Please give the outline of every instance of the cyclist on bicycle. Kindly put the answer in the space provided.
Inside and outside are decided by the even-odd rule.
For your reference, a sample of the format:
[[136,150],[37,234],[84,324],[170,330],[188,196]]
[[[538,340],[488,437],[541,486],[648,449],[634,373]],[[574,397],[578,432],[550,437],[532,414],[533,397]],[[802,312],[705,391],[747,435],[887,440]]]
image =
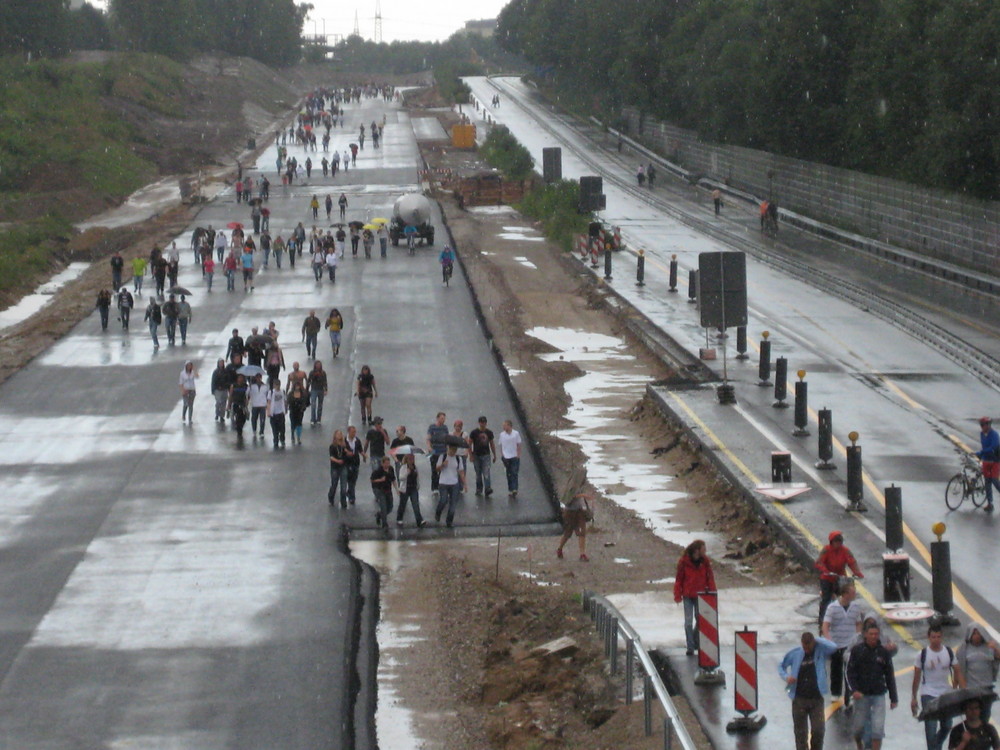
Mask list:
[[439,261],[442,267],[442,275],[443,283],[447,284],[452,274],[455,258],[454,252],[450,247],[446,245],[440,254]]
[[992,420],[988,417],[982,417],[979,421],[981,428],[980,440],[982,449],[975,455],[981,459],[981,469],[985,482],[986,505],[983,509],[987,512],[993,512],[993,488],[1000,490],[1000,435],[992,427]]

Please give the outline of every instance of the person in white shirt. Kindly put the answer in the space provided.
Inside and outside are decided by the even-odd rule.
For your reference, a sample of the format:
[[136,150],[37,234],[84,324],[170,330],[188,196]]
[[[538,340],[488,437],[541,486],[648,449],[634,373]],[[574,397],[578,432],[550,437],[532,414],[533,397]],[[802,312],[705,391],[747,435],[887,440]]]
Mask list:
[[251,422],[252,432],[254,436],[258,435],[263,436],[265,427],[265,417],[266,413],[268,388],[264,385],[261,374],[257,374],[254,378],[248,389],[248,395],[251,408]]
[[511,420],[505,420],[499,438],[501,453],[501,459],[506,471],[507,485],[510,499],[516,498],[518,493],[518,478],[522,441],[519,432],[513,429]]
[[286,408],[285,393],[281,390],[280,381],[272,378],[267,395],[267,415],[270,419],[274,448],[285,446],[285,416]]
[[[821,633],[824,638],[834,642],[838,650],[831,655],[830,666],[830,692],[832,697],[840,697],[846,684],[846,674],[845,669],[847,650],[854,642],[861,629],[863,614],[860,604],[856,600],[856,590],[854,582],[847,578],[841,578],[839,582],[840,593],[837,599],[831,602],[824,614]],[[850,705],[850,689],[844,691],[844,706]]]
[[335,249],[330,249],[326,254],[325,261],[328,271],[330,282],[336,282],[336,271],[339,260],[338,254]]
[[193,405],[196,393],[196,380],[198,376],[192,361],[186,361],[183,368],[180,373],[179,382],[180,393],[182,397],[182,424],[186,415],[189,425],[193,420]]
[[[942,628],[940,624],[932,624],[928,629],[928,645],[919,652],[915,660],[912,687],[911,709],[914,715],[930,701],[953,689],[951,681],[953,677],[955,688],[965,688],[966,684],[964,676],[952,649],[944,645]],[[953,719],[947,719],[928,719],[924,720],[926,741],[928,750],[941,750],[950,733]]]
[[447,508],[446,523],[448,528],[452,528],[456,507],[460,492],[464,492],[466,488],[465,472],[457,452],[457,446],[448,446],[446,454],[440,458],[438,464],[438,483],[439,497],[435,512],[435,520],[439,522],[443,511]]

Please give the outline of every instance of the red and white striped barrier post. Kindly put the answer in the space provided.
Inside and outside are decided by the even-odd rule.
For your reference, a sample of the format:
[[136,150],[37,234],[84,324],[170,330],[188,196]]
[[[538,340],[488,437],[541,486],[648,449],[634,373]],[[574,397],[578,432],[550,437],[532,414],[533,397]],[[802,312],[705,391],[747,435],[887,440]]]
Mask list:
[[694,679],[695,684],[725,684],[725,675],[719,667],[720,663],[720,647],[718,621],[718,592],[698,592],[697,622],[699,637],[698,671]]
[[614,242],[613,249],[617,250],[621,250],[623,246],[621,238],[621,231],[619,226],[613,226],[613,232]]
[[590,237],[591,268],[598,268],[599,264],[598,259],[600,254],[604,249],[604,243],[602,238]]
[[735,691],[734,696],[735,710],[742,715],[731,720],[727,725],[727,732],[757,732],[766,724],[766,718],[762,715],[754,715],[758,708],[758,690],[757,631],[749,631],[745,625],[743,631],[735,632]]
[[586,260],[589,252],[588,241],[588,235],[580,234],[576,236],[576,243],[577,251],[580,253],[581,259]]

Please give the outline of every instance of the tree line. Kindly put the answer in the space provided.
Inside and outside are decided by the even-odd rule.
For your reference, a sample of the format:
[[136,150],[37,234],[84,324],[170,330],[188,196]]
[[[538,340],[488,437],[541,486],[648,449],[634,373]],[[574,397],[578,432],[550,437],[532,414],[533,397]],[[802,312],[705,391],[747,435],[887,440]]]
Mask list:
[[498,18],[498,42],[504,49],[527,57],[539,76],[570,92],[585,107],[613,113],[625,104],[699,133],[706,140],[761,149],[992,199],[1000,199],[1000,4],[992,0],[625,0],[511,0]]
[[79,9],[70,10],[67,0],[3,0],[0,4],[0,54],[18,54],[36,57],[56,57],[73,50],[92,49],[112,49],[156,53],[183,60],[202,52],[215,51],[253,58],[270,65],[287,65],[297,63],[302,55],[301,33],[305,17],[312,6],[292,0],[109,0],[107,14],[86,3]]

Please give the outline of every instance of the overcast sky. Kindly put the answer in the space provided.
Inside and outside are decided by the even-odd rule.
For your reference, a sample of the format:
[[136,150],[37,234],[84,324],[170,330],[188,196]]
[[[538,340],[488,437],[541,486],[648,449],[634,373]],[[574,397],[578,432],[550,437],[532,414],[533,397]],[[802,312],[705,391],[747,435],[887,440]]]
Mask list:
[[[381,0],[382,41],[442,41],[464,26],[466,21],[495,18],[509,0],[425,0],[419,3],[412,0]],[[348,35],[353,32],[356,11],[359,31],[364,39],[374,39],[376,0],[358,0],[352,3],[341,0],[311,0],[314,9],[308,17],[303,30],[305,34],[322,33]],[[95,7],[106,7],[106,0],[89,0]]]
[[[509,0],[426,0],[422,3],[411,0],[381,0],[382,37],[385,42],[401,40],[442,41],[464,26],[466,21],[496,17]],[[346,35],[353,32],[356,10],[361,37],[373,40],[375,18],[376,0],[359,0],[353,3],[340,0],[311,0],[314,7],[307,20],[304,29],[305,34],[323,33],[325,20],[325,33]]]

